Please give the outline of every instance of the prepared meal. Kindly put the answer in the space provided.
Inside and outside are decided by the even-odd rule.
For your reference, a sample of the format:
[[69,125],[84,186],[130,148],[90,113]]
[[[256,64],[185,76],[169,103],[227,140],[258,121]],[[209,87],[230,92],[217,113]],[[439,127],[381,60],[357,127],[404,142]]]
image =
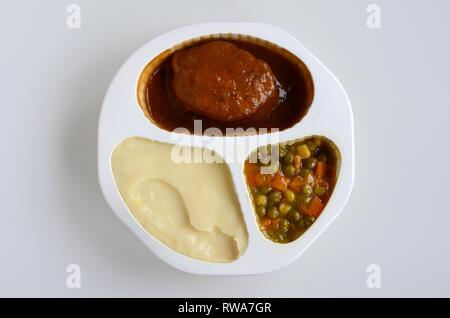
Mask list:
[[[339,163],[339,156],[336,148],[327,139],[320,137],[312,137],[304,140],[288,144],[282,144],[274,148],[270,147],[259,150],[253,161],[249,158],[245,163],[244,171],[260,229],[267,237],[276,242],[287,243],[296,239],[308,229],[321,214],[331,195],[336,181]],[[274,162],[275,173],[262,173],[261,167],[271,165],[271,149],[278,151],[278,162]]]
[[[275,128],[281,130],[291,127],[305,116],[313,100],[314,90],[311,74],[303,62],[290,52],[269,42],[247,36],[235,37],[224,35],[208,39],[198,39],[186,42],[163,52],[147,64],[139,79],[137,92],[139,104],[144,113],[154,124],[167,131],[172,131],[178,128],[185,128],[191,133],[201,134],[208,128],[215,127],[225,133],[227,128],[255,128],[257,134],[260,128]],[[194,120],[201,120],[202,131],[194,131]]]
[[[248,242],[247,231],[228,168],[224,163],[177,163],[172,159],[174,146],[138,137],[131,137],[120,143],[115,149],[111,158],[112,170],[117,187],[123,200],[131,213],[141,226],[164,245],[182,254],[196,259],[213,262],[230,262],[238,258],[246,249]],[[184,152],[194,149],[185,147]]]
[[98,172],[101,190],[115,214],[145,245],[167,264],[187,273],[213,275],[253,275],[271,272],[290,264],[304,253],[315,239],[339,216],[349,198],[354,180],[354,124],[350,101],[341,83],[300,41],[280,28],[260,23],[207,23],[183,27],[163,34],[148,42],[129,57],[114,77],[105,96],[99,119],[98,134]]

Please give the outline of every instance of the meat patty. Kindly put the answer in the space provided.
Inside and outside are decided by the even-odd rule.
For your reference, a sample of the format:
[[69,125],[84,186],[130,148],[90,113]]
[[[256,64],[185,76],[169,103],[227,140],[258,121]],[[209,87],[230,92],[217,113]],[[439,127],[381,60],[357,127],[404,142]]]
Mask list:
[[173,76],[172,84],[175,94],[181,103],[189,110],[219,121],[235,121],[247,118],[257,113],[268,113],[277,103],[279,94],[275,77],[267,63],[257,58],[245,50],[239,48],[232,43],[224,41],[213,41],[175,52],[172,60]]

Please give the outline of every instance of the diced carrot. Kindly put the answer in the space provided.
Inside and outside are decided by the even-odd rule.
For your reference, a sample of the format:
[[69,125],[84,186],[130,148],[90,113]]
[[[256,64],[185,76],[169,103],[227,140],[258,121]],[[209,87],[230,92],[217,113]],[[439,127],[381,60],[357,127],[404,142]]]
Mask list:
[[271,186],[271,182],[272,176],[258,173],[251,173],[247,175],[247,181],[250,186],[258,187],[265,186]]
[[263,175],[259,173],[258,172],[255,176],[255,180],[257,188],[258,187],[260,187],[264,185],[266,180],[266,175]]
[[259,172],[260,168],[259,167],[256,163],[251,163],[247,161],[246,161],[244,166],[244,170],[246,175]]
[[262,217],[260,221],[262,229],[266,229],[270,227],[272,222],[272,221],[269,217],[263,216],[265,217]]
[[287,188],[288,184],[288,180],[284,177],[278,172],[274,175],[274,176],[271,182],[273,188],[274,188],[280,191],[285,191]]
[[318,217],[322,211],[324,207],[324,205],[318,196],[313,196],[306,211],[304,211],[307,215],[315,217]]
[[289,188],[295,192],[300,192],[302,189],[305,183],[304,179],[300,176],[295,176],[297,177],[293,178],[289,184]]
[[277,218],[277,219],[272,220],[270,227],[270,229],[277,230],[278,230],[279,226],[281,222],[281,218]]
[[300,171],[301,165],[301,157],[297,155],[295,156],[294,157],[293,163],[295,168],[297,172]]
[[265,177],[264,186],[266,186],[270,187],[272,183],[273,175],[269,174],[264,175]]
[[307,204],[303,203],[298,207],[298,209],[299,211],[306,215],[309,215],[309,208]]
[[257,187],[257,183],[256,178],[257,173],[249,173],[251,174],[247,174],[247,181],[249,185],[250,186]]
[[316,166],[315,173],[317,177],[323,177],[325,176],[327,167],[326,168],[326,163],[322,161],[320,161]]

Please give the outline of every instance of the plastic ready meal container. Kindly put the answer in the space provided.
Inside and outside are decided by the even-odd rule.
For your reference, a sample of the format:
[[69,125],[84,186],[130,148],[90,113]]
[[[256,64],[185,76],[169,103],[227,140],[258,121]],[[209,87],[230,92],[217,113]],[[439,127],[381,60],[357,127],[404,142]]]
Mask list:
[[[197,274],[242,275],[266,273],[283,267],[296,260],[342,211],[350,195],[354,178],[354,138],[352,109],[345,90],[332,73],[328,70],[296,39],[285,31],[273,26],[256,23],[209,23],[188,26],[168,32],[150,41],[131,56],[120,69],[112,81],[104,100],[100,116],[98,131],[98,169],[100,185],[107,202],[116,215],[157,255],[168,264],[180,270]],[[138,101],[137,92],[138,81],[146,65],[154,58],[164,51],[188,40],[216,34],[240,34],[263,39],[289,51],[302,60],[310,71],[314,85],[314,98],[306,115],[294,126],[278,133],[279,142],[292,141],[313,136],[324,136],[335,144],[340,154],[340,169],[333,193],[320,216],[308,230],[295,241],[285,244],[275,243],[268,239],[260,232],[248,191],[243,170],[244,162],[249,153],[236,161],[235,156],[231,159],[223,147],[223,138],[233,138],[236,143],[254,142],[258,146],[264,145],[264,139],[254,135],[227,137],[199,136],[190,135],[196,146],[207,147],[217,152],[226,162],[233,160],[229,167],[248,232],[248,245],[244,253],[234,261],[227,263],[217,263],[198,260],[183,255],[165,246],[149,234],[135,219],[123,201],[115,183],[111,165],[111,155],[116,146],[129,137],[137,136],[166,143],[175,143],[172,133],[164,130],[152,123],[143,113]]]

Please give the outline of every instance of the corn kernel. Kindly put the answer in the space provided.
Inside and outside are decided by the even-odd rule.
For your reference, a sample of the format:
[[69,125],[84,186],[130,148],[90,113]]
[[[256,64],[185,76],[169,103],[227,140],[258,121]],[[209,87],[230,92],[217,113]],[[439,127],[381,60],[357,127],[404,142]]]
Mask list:
[[302,145],[297,147],[297,154],[303,159],[309,158],[311,155],[311,153],[307,145],[305,144]]

